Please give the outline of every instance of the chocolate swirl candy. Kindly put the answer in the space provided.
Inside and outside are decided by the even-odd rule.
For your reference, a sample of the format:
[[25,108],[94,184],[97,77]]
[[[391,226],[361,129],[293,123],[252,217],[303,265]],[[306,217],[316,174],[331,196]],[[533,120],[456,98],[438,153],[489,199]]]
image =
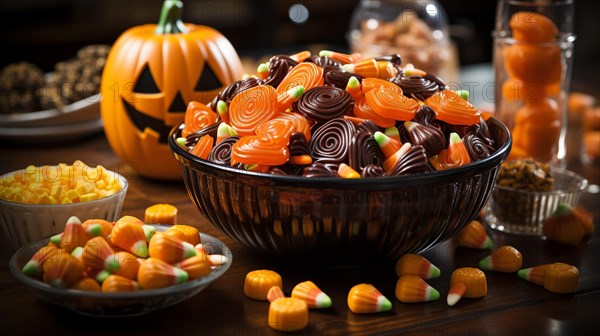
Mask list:
[[337,118],[329,121],[317,129],[313,135],[309,144],[311,156],[315,161],[339,163],[347,162],[349,147],[350,143],[355,132],[355,126],[350,122],[341,118]]
[[261,80],[257,78],[253,77],[249,77],[245,79],[243,79],[240,83],[240,84],[233,94],[229,99],[228,104],[231,99],[232,99],[238,94],[249,89],[260,85],[263,84]]
[[290,135],[289,146],[288,144],[290,155],[291,156],[310,155],[309,146],[308,148],[308,143],[305,136],[303,132],[295,132]]
[[241,80],[234,82],[229,85],[219,92],[213,99],[210,103],[210,106],[212,110],[216,113],[218,113],[217,109],[217,105],[218,101],[222,100],[222,101],[226,102],[230,101],[242,82],[242,80]]
[[402,58],[400,54],[391,54],[389,55],[385,55],[378,57],[375,58],[376,61],[388,61],[396,65],[401,65],[402,63]]
[[446,139],[442,131],[435,127],[421,124],[409,121],[405,123],[405,128],[407,129],[411,144],[423,146],[428,157],[432,157],[439,154],[444,149],[447,147]]
[[303,176],[311,178],[318,177],[337,177],[338,165],[334,163],[328,163],[316,162],[308,166],[303,169]]
[[208,157],[208,161],[214,162],[218,164],[229,166],[231,161],[231,154],[233,146],[240,138],[239,136],[229,136],[214,146],[210,152]]
[[448,87],[446,83],[440,78],[430,73],[426,73],[426,75],[422,78],[424,78],[437,84],[440,90],[448,89]]
[[436,116],[436,112],[430,107],[426,105],[422,105],[417,112],[416,111],[414,118],[413,116],[413,121],[417,122],[424,125],[428,125],[432,123]]
[[343,65],[339,62],[331,58],[324,56],[319,56],[315,55],[310,57],[305,61],[314,63],[317,65],[321,67],[330,66],[336,67],[341,70],[342,66]]
[[358,131],[353,136],[350,144],[349,153],[349,165],[357,171],[362,171],[362,169],[368,165],[376,165],[381,166],[385,160],[385,156],[382,151],[381,148],[370,133],[362,131]]
[[217,119],[214,123],[203,128],[195,132],[190,134],[186,137],[185,142],[186,147],[191,148],[195,146],[199,139],[205,135],[210,135],[215,140],[217,136],[217,132],[218,128],[222,121],[218,116]]
[[412,98],[413,96],[421,100],[424,100],[435,94],[438,90],[439,86],[434,82],[424,78],[420,76],[412,75],[414,76],[402,77],[396,77],[390,80],[397,85],[402,89],[404,95]]
[[357,129],[360,133],[360,131],[368,132],[369,134],[373,134],[378,131],[382,131],[381,130],[372,120],[368,119],[363,121],[358,125]]
[[352,76],[356,77],[361,83],[363,79],[363,76],[349,72],[346,72],[338,70],[333,70],[326,73],[324,80],[325,84],[331,84],[340,89],[345,89],[349,80]]
[[430,164],[423,146],[415,145],[408,152],[402,156],[396,165],[388,175],[395,176],[422,173],[426,172],[430,172],[434,170]]
[[330,86],[322,86],[318,87],[314,87],[303,94],[296,105],[295,109],[308,119],[317,122],[323,122],[343,116],[352,111],[354,101],[351,95],[345,90]]
[[364,167],[361,173],[362,178],[369,177],[378,177],[385,176],[385,172],[383,168],[380,166],[371,164]]
[[269,77],[263,83],[275,87],[277,87],[289,72],[292,68],[298,64],[298,62],[285,55],[277,55],[270,58],[269,64]]
[[488,147],[481,138],[477,135],[473,133],[467,133],[463,138],[463,142],[468,153],[472,161],[480,160],[488,157],[491,155]]

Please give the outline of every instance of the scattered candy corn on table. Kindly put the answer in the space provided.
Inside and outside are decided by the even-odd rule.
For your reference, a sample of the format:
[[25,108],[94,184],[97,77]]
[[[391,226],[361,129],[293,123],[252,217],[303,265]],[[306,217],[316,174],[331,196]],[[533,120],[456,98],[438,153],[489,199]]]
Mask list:
[[[204,291],[186,301],[165,309],[135,318],[113,319],[96,319],[78,315],[40,300],[8,272],[8,260],[14,251],[5,237],[0,236],[0,335],[44,333],[134,335],[204,334],[209,335],[279,335],[268,326],[269,303],[251,299],[244,295],[244,279],[251,270],[269,269],[277,271],[283,277],[282,290],[289,298],[295,285],[311,280],[331,298],[331,308],[309,309],[308,326],[298,334],[322,334],[337,335],[381,333],[388,334],[450,335],[455,334],[477,335],[482,334],[504,335],[525,334],[588,334],[597,328],[597,318],[600,314],[597,303],[600,299],[600,244],[599,231],[576,246],[565,246],[531,237],[509,235],[487,230],[496,247],[511,245],[522,253],[522,268],[557,262],[564,262],[578,267],[580,272],[579,286],[575,294],[554,294],[538,285],[522,280],[514,273],[484,271],[487,281],[487,295],[477,299],[464,298],[450,308],[446,302],[452,271],[464,267],[479,268],[479,262],[493,251],[458,247],[456,241],[451,240],[423,254],[433,264],[439,268],[441,276],[424,280],[439,292],[440,298],[434,301],[417,303],[402,303],[394,296],[398,279],[395,262],[379,265],[377,260],[364,269],[347,269],[305,268],[264,255],[255,255],[215,229],[201,217],[187,194],[183,183],[163,183],[146,180],[136,175],[130,167],[122,164],[109,148],[105,138],[101,135],[65,147],[47,148],[22,148],[1,146],[0,151],[0,174],[27,166],[81,160],[90,164],[100,164],[127,177],[130,187],[121,213],[144,218],[146,208],[154,204],[169,203],[177,206],[178,223],[196,225],[202,232],[215,236],[231,248],[235,260],[230,270]],[[371,314],[351,313],[347,303],[349,290],[360,283],[371,284],[392,302],[391,311]],[[567,168],[582,174],[592,183],[600,184],[600,166],[583,165],[573,158]],[[600,194],[584,194],[581,202],[594,213],[596,227],[600,228]]]

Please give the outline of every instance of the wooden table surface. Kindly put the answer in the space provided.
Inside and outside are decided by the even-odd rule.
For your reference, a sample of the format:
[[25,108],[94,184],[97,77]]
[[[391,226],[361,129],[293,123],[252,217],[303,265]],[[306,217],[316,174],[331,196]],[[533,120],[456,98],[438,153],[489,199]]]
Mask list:
[[[55,164],[59,162],[71,163],[78,159],[90,164],[101,164],[128,177],[130,184],[122,213],[143,218],[144,209],[152,204],[167,202],[179,207],[179,222],[193,225],[225,242],[232,250],[234,258],[231,269],[203,292],[177,305],[143,316],[119,319],[101,319],[86,317],[53,306],[39,299],[12,276],[8,269],[8,261],[13,252],[4,235],[0,239],[0,335],[25,334],[124,334],[165,335],[191,333],[201,335],[272,335],[278,334],[267,326],[268,303],[247,299],[243,293],[243,284],[246,273],[252,270],[266,268],[278,271],[284,278],[284,291],[289,294],[295,283],[311,279],[333,298],[333,308],[310,312],[309,325],[302,333],[334,335],[358,334],[481,335],[553,334],[564,335],[594,334],[600,324],[600,270],[600,242],[598,230],[591,238],[574,247],[563,246],[536,238],[489,232],[497,247],[508,243],[522,252],[524,267],[559,261],[575,265],[581,270],[580,288],[572,295],[553,294],[540,287],[519,279],[515,274],[487,272],[489,292],[482,299],[463,299],[455,307],[448,307],[445,301],[451,272],[458,267],[473,266],[490,252],[457,247],[451,240],[425,253],[425,257],[442,269],[442,277],[428,281],[443,297],[436,302],[405,304],[394,299],[396,277],[393,263],[378,267],[337,270],[281,263],[264,256],[257,256],[212,227],[200,214],[189,198],[182,182],[157,182],[141,178],[120,162],[110,149],[104,135],[96,135],[64,146],[41,148],[20,148],[16,145],[4,144],[0,146],[0,174],[30,165]],[[351,286],[362,282],[372,283],[393,302],[392,312],[371,315],[357,315],[348,311],[345,298]],[[593,183],[600,184],[600,167],[596,165],[583,165],[573,156],[568,167],[583,174]],[[595,227],[600,226],[600,194],[584,194],[581,202],[595,213]]]

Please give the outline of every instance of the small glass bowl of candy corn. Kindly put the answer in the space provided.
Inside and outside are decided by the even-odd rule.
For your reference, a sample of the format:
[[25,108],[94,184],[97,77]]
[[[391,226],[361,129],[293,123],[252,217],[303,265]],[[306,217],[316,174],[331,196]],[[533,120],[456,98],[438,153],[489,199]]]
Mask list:
[[568,170],[554,167],[529,159],[514,160],[505,162],[500,169],[498,179],[489,202],[485,209],[484,221],[494,229],[508,233],[539,236],[543,235],[543,221],[548,217],[558,208],[559,204],[565,204],[574,207],[578,204],[581,194],[588,186],[588,181],[580,175]]
[[[63,233],[26,244],[13,254],[9,262],[10,272],[42,300],[83,315],[99,317],[123,317],[140,315],[168,307],[190,298],[206,288],[230,268],[233,256],[230,250],[223,242],[208,234],[199,233],[197,229],[185,230],[187,226],[179,225],[171,226],[154,224],[146,225],[135,217],[125,216],[118,220],[108,235],[104,227],[108,222],[97,220],[81,222],[71,217],[66,226],[74,226]],[[66,232],[75,232],[79,230],[99,234],[78,245],[76,240],[65,238]],[[141,248],[139,244],[127,243],[128,239],[135,237],[133,228],[137,228],[146,248]],[[167,262],[169,255],[164,251],[181,252],[183,260]],[[156,244],[158,252],[153,252],[152,244]],[[192,240],[200,243],[196,245],[188,242]],[[121,235],[120,244],[115,235]],[[120,224],[120,231],[115,232]]]
[[114,221],[119,217],[128,187],[128,182],[126,178],[116,172],[107,169],[102,166],[91,167],[78,160],[69,165],[65,164],[37,166],[31,165],[23,169],[3,174],[0,179],[0,226],[2,231],[10,240],[14,248],[18,248],[29,242],[38,240],[50,235],[62,232],[69,216],[76,216],[82,220],[93,218],[100,218],[109,221]]

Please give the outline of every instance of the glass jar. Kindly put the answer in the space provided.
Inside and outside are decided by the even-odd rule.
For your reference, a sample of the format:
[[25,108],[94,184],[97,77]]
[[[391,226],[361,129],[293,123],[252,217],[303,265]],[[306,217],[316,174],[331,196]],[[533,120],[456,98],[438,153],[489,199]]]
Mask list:
[[362,0],[353,13],[348,34],[348,38],[351,52],[357,52],[366,57],[376,57],[393,54],[400,54],[404,64],[412,63],[417,68],[441,77],[448,82],[455,81],[458,76],[457,53],[449,41],[447,20],[445,12],[441,5],[436,0]]

